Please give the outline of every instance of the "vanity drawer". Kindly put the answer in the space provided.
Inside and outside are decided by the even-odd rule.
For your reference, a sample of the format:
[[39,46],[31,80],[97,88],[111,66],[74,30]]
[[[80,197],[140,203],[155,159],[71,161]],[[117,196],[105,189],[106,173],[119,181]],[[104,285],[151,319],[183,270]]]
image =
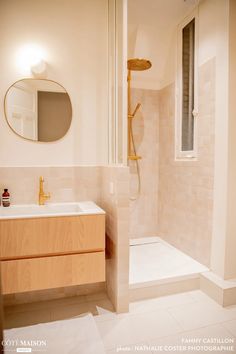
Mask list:
[[0,220],[0,259],[13,259],[46,255],[50,255],[97,251],[101,251],[105,249],[105,215],[85,215],[81,216],[68,216],[54,217],[34,218],[16,219]]
[[90,283],[101,282],[105,281],[105,256],[104,252],[96,252],[90,253],[63,256],[43,257],[30,259],[26,259],[7,261],[1,261],[2,290],[3,294],[8,294],[20,292],[39,290],[53,288],[70,286]]

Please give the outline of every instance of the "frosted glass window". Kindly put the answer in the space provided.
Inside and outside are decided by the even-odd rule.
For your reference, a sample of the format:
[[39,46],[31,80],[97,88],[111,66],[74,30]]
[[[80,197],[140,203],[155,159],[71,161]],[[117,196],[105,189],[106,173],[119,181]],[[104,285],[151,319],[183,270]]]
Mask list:
[[193,114],[194,106],[194,75],[195,39],[195,21],[194,19],[182,29],[182,132],[181,151],[192,151],[194,148],[194,118]]

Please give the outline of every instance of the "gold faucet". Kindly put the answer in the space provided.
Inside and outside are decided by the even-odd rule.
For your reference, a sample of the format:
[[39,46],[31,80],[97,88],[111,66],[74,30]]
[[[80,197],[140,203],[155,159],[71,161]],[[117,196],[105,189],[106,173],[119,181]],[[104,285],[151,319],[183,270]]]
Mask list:
[[43,186],[44,180],[43,176],[40,176],[39,181],[39,201],[38,199],[39,205],[44,205],[46,200],[49,199],[50,199],[50,193],[46,194],[44,192]]

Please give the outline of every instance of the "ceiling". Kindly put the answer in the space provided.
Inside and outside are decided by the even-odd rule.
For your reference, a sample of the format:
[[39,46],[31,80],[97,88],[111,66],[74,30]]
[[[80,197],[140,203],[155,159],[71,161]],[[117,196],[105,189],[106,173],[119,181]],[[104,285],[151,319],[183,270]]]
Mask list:
[[150,59],[153,65],[149,71],[143,72],[133,73],[133,86],[146,88],[157,89],[165,85],[171,78],[171,71],[173,71],[173,55],[176,39],[175,35],[177,26],[193,9],[200,0],[128,0],[128,57],[144,57]]

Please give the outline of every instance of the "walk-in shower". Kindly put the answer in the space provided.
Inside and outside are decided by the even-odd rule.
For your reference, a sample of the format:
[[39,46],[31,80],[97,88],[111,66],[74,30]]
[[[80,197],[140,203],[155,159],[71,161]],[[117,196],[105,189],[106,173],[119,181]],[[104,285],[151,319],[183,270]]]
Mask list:
[[151,68],[152,65],[150,61],[146,59],[144,59],[138,58],[128,59],[127,64],[128,74],[127,78],[128,88],[128,160],[131,160],[135,161],[136,165],[137,174],[138,180],[138,190],[136,196],[131,196],[132,201],[133,200],[137,199],[140,194],[141,184],[141,182],[139,164],[138,160],[142,157],[137,155],[135,143],[133,134],[133,130],[132,121],[141,105],[142,104],[138,103],[137,104],[134,110],[132,112],[131,103],[131,71],[143,71]]

